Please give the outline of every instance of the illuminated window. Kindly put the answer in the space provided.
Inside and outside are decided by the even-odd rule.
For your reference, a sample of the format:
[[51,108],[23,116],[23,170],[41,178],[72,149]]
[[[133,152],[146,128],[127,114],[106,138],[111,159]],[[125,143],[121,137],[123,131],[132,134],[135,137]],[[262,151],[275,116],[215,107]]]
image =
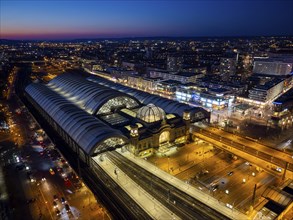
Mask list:
[[113,108],[120,106],[126,106],[126,108],[131,108],[138,107],[139,105],[135,100],[125,96],[119,96],[121,97],[116,97],[108,101],[101,107],[97,113],[97,115],[106,113],[110,113]]
[[152,104],[150,104],[148,105],[143,107],[138,110],[137,114],[137,118],[138,118],[148,123],[150,123],[162,120],[165,118],[165,112],[160,108]]
[[163,132],[162,132],[159,138],[159,143],[162,143],[169,142],[169,139],[170,135],[169,131],[165,131]]
[[113,147],[122,146],[126,143],[125,142],[123,139],[115,137],[111,137],[113,138],[109,138],[105,140],[97,146],[94,152],[95,153],[97,153],[101,151],[106,150],[109,148]]

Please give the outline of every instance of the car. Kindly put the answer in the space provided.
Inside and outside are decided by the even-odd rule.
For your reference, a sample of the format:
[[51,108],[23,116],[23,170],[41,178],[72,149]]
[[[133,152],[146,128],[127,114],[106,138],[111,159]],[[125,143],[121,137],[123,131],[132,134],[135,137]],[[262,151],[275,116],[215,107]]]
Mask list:
[[67,213],[71,211],[69,205],[67,204],[65,204],[65,209]]
[[54,158],[59,159],[61,156],[59,152],[55,149],[53,149],[52,151],[51,149],[51,154]]
[[16,168],[16,169],[20,171],[24,169],[25,167],[25,165],[23,164],[19,164],[21,165],[17,165]]
[[278,167],[276,169],[277,172],[282,172],[282,168]]
[[232,176],[234,172],[232,171],[227,174],[230,176]]
[[215,181],[210,184],[212,186],[213,186],[217,185],[218,181]]
[[70,173],[71,178],[75,179],[73,178],[78,179],[80,178],[73,172]]
[[36,182],[36,179],[30,176],[28,177],[29,179],[29,181],[33,183],[34,182]]
[[67,161],[63,158],[61,158],[61,162],[64,164],[67,164]]
[[68,187],[70,187],[72,184],[70,180],[66,177],[64,179],[64,184]]
[[58,201],[59,199],[57,195],[55,194],[53,197],[54,201]]
[[59,209],[56,209],[56,215],[59,216],[61,215],[61,213]]
[[57,205],[56,201],[53,201],[53,206],[55,209],[58,208],[58,203]]
[[63,197],[61,197],[61,200],[62,204],[65,204],[66,202],[65,198]]
[[55,171],[51,168],[50,167],[49,171],[51,175],[55,175]]
[[27,171],[26,174],[28,179],[30,179],[30,175],[32,175],[32,172],[31,171]]
[[34,198],[30,198],[32,199],[27,200],[27,204],[30,204],[35,202],[37,200]]
[[203,170],[203,172],[202,170],[203,174],[208,174],[210,172],[207,170]]
[[76,182],[78,183],[74,183],[74,186],[78,189],[82,188],[82,183],[80,182]]
[[214,192],[218,189],[219,185],[216,185],[212,187],[212,191],[214,191]]
[[41,179],[42,182],[46,181],[46,179],[43,175]]

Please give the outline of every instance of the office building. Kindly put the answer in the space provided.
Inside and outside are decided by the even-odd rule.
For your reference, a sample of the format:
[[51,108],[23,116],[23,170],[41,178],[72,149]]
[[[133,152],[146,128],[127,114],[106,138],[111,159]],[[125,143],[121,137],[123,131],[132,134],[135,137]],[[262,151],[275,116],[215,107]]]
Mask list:
[[221,58],[220,61],[220,68],[219,66],[221,76],[223,81],[228,81],[230,77],[234,75],[236,71],[236,58],[232,57],[234,58]]
[[292,73],[293,71],[293,63],[284,62],[280,61],[268,60],[266,61],[255,61],[253,67],[253,73],[260,74],[275,75],[279,75],[279,76],[283,75],[287,75]]
[[181,72],[171,73],[167,71],[158,71],[152,70],[154,71],[150,71],[150,77],[154,78],[158,78],[158,77],[162,78],[166,80],[174,80],[184,84],[189,83],[194,83],[200,78],[204,77],[205,74],[200,72],[199,73],[187,72]]
[[284,79],[277,78],[267,82],[263,85],[258,85],[253,88],[249,90],[249,98],[255,101],[265,103],[269,101],[272,101],[283,91],[284,87]]
[[183,58],[179,56],[168,56],[167,59],[167,70],[172,71],[179,71],[181,69],[183,61]]

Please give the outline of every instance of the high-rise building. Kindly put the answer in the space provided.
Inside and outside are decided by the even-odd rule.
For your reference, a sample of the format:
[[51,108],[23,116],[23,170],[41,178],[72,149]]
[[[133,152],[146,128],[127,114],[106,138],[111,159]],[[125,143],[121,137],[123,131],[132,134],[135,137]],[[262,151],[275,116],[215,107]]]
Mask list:
[[234,75],[236,71],[236,60],[238,60],[234,57],[230,58],[230,57],[228,58],[221,58],[220,63],[220,73],[222,77],[222,80],[227,81],[229,80],[230,76]]
[[181,69],[183,62],[183,57],[177,56],[168,56],[167,59],[167,69],[170,71],[177,71]]

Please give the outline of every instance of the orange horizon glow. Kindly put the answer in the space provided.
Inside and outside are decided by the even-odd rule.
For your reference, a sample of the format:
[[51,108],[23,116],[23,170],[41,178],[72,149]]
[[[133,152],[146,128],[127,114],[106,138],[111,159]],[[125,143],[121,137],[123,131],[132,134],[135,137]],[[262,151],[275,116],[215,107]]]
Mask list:
[[85,38],[89,38],[118,37],[126,37],[133,36],[137,37],[144,36],[155,36],[157,35],[154,30],[141,29],[137,30],[117,29],[113,30],[107,29],[109,30],[101,30],[97,31],[85,30],[78,31],[69,29],[69,28],[65,29],[57,28],[53,30],[44,29],[44,28],[39,29],[31,28],[32,29],[22,28],[17,29],[15,28],[7,29],[1,28],[0,35],[0,39],[23,40],[36,40],[40,39],[41,40],[46,39],[50,40],[51,39],[68,39]]

